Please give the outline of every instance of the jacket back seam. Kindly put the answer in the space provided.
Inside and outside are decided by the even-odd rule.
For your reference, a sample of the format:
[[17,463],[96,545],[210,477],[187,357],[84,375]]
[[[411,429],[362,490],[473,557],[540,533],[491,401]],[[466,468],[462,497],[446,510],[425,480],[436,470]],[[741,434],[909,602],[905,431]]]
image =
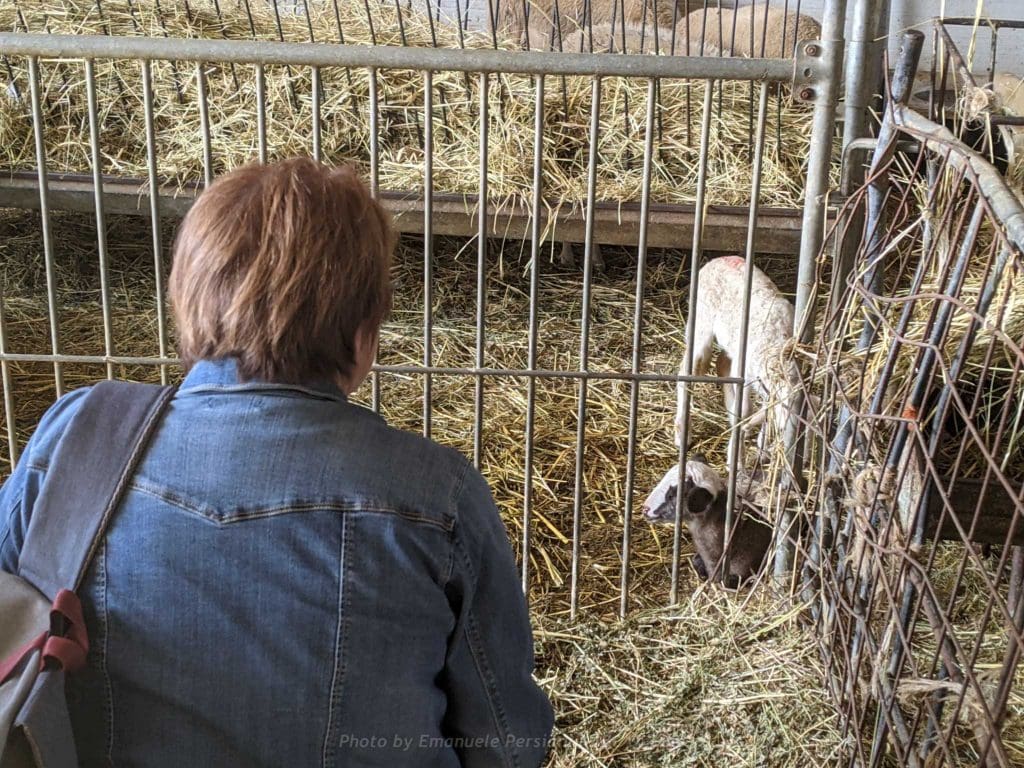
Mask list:
[[453,526],[453,520],[438,520],[429,516],[384,505],[356,502],[314,502],[290,504],[266,508],[242,514],[219,515],[212,508],[195,504],[177,495],[136,480],[130,484],[130,488],[215,524],[229,524],[290,514],[321,511],[329,511],[365,514],[392,515],[417,524],[428,525],[449,533]]

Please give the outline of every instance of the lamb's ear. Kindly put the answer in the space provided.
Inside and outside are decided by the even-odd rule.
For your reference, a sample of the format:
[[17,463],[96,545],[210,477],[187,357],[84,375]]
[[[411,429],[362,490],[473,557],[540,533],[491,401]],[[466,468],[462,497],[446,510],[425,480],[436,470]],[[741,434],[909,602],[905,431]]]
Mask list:
[[692,514],[703,514],[711,508],[715,498],[707,489],[700,487],[693,487],[686,496],[686,510]]
[[707,458],[703,452],[694,450],[694,444],[690,443],[687,447],[687,460],[701,463],[708,464]]

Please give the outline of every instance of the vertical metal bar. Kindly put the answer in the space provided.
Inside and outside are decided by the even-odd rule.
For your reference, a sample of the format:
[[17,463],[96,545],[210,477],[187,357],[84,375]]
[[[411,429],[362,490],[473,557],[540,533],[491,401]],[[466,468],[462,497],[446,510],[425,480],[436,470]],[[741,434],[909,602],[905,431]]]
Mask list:
[[[60,344],[59,321],[56,291],[56,281],[48,190],[46,150],[43,131],[43,120],[41,104],[38,57],[29,57],[29,82],[39,191],[41,224],[44,249],[44,257],[47,287],[47,302],[50,331],[51,350],[53,355],[60,355]],[[63,371],[61,362],[54,362],[54,379],[56,395],[60,397],[64,392]]]
[[[782,146],[782,117],[783,89],[779,88],[776,94],[776,106],[775,139],[776,146]],[[781,49],[783,52],[787,51],[787,43],[789,43],[789,52],[795,60],[797,53],[796,48],[797,40],[796,27],[794,27],[794,33],[792,42],[788,38],[788,22],[783,27],[781,43]],[[783,16],[788,18],[790,12],[789,5],[790,0],[784,0],[783,7]],[[799,16],[799,0],[798,0],[795,14]]]
[[256,84],[257,116],[257,129],[258,159],[261,164],[267,164],[267,134],[265,69],[263,64],[259,63],[255,65]]
[[[563,48],[562,21],[562,14],[559,5],[559,0],[554,0],[553,4],[552,31],[552,40],[549,46],[550,50],[562,52]],[[561,85],[563,114],[563,118],[568,119],[569,110],[568,107],[568,97],[567,78],[561,75]]]
[[198,62],[196,66],[198,97],[202,135],[204,171],[204,185],[208,187],[212,182],[212,152],[207,95],[205,70],[202,62]]
[[994,82],[997,60],[998,26],[994,25],[990,27],[991,31],[991,35],[990,54],[988,72],[988,82]]
[[[883,78],[882,68],[885,44],[879,39],[888,40],[887,35],[878,35],[879,30],[889,30],[889,0],[868,0],[854,5],[846,69],[844,128],[843,141],[844,158],[853,159],[853,153],[845,154],[846,147],[855,140],[870,134],[868,124],[870,111],[876,99],[876,89],[882,90]],[[845,285],[863,226],[863,209],[858,206],[852,210],[838,238],[833,270],[833,295]],[[859,163],[843,171],[849,182],[849,188],[844,187],[842,194],[859,187],[864,180],[864,167]]]
[[[426,368],[432,365],[432,306],[433,300],[432,283],[433,229],[432,213],[433,203],[433,89],[432,72],[426,70],[423,74],[424,80],[424,232],[423,238],[424,260],[424,288],[423,292],[424,338],[423,361]],[[432,379],[430,373],[425,373],[423,387],[423,437],[431,438],[432,398]]]
[[[692,136],[692,96],[693,88],[695,83],[691,80],[688,84],[685,91],[686,99],[686,147],[693,147]],[[683,15],[684,36],[683,34],[684,48],[683,55],[690,56],[691,52],[689,6],[689,0],[681,0],[684,4]],[[675,55],[674,49],[672,54]]]
[[801,340],[809,343],[813,327],[806,320],[816,281],[815,267],[817,256],[822,242],[828,180],[832,154],[832,140],[835,118],[835,111],[843,60],[843,40],[846,0],[827,0],[823,13],[822,38],[824,45],[823,62],[826,75],[820,86],[819,98],[814,108],[805,195],[795,308],[795,329],[802,329]]
[[[757,117],[757,128],[754,147],[753,174],[746,243],[743,305],[741,314],[740,345],[734,372],[743,379],[743,383],[735,385],[734,421],[731,432],[725,525],[726,537],[722,560],[721,571],[723,578],[729,573],[729,558],[734,524],[733,515],[738,506],[737,502],[736,483],[740,466],[741,444],[745,434],[740,425],[744,415],[744,401],[747,396],[747,382],[759,373],[752,372],[752,376],[747,376],[747,359],[749,335],[750,312],[757,224],[761,186],[768,99],[768,84],[763,82],[760,87],[760,93]],[[769,422],[770,416],[766,415],[765,424]],[[767,401],[763,407],[771,408]]]
[[[302,0],[302,15],[304,15],[307,23],[307,30],[309,38],[309,42],[316,42],[311,16],[309,10],[309,5],[308,0]],[[294,0],[292,0],[293,4],[293,13],[298,13],[298,9],[295,5]]]
[[[691,248],[689,296],[687,314],[686,347],[680,372],[686,376],[693,375],[695,333],[695,311],[698,288],[698,276],[702,251],[703,228],[706,214],[706,198],[710,129],[713,107],[714,80],[706,80],[702,117],[693,238]],[[682,405],[682,417],[677,427],[680,442],[678,456],[681,482],[685,472],[686,452],[688,448],[690,412],[689,383],[677,382],[677,396]],[[675,604],[678,600],[679,560],[681,547],[681,535],[682,521],[679,508],[682,502],[681,494],[677,494],[677,511],[673,526],[673,549],[671,571],[670,604]]]
[[[653,78],[648,81],[645,139],[640,215],[641,219],[638,247],[634,313],[633,349],[631,371],[634,375],[639,373],[642,365],[643,317],[643,305],[646,274],[647,243],[655,120],[657,97],[657,81]],[[640,382],[635,378],[630,381],[630,406],[624,515],[623,527],[622,558],[620,580],[620,617],[625,618],[628,607],[633,499],[635,487],[635,464],[639,411],[639,396]]]
[[0,284],[0,382],[3,388],[4,398],[4,412],[7,432],[10,467],[10,471],[13,471],[18,460],[18,446],[13,387],[10,365],[6,358],[8,351],[5,312],[5,292]]
[[[868,135],[867,120],[874,89],[881,79],[882,51],[883,43],[879,41],[876,33],[880,25],[880,17],[888,18],[888,0],[864,0],[853,4],[853,11],[847,57],[844,108],[843,147],[858,138]],[[854,178],[854,184],[858,187],[862,173]]]
[[[370,176],[370,184],[371,194],[374,199],[379,199],[379,113],[377,71],[372,68],[368,70],[369,86]],[[380,413],[381,399],[381,383],[379,371],[373,370],[371,377],[371,404],[375,413]]]
[[[395,7],[399,31],[401,42],[403,46],[408,46],[408,43],[406,35],[404,20],[402,13],[400,2],[399,0],[394,0]],[[428,18],[430,18],[430,14],[428,12]],[[433,27],[432,22],[430,27]]]
[[[338,0],[332,0],[332,4],[336,26],[338,43],[344,45],[345,43],[345,38],[340,16],[340,10]],[[355,113],[358,114],[358,107],[354,95],[354,85],[350,68],[345,68],[346,79],[349,87],[348,100]]]
[[1009,584],[1007,603],[1015,606],[1024,591],[1024,546],[1016,545],[1011,548],[1011,561],[1012,563]]
[[[488,152],[488,130],[489,124],[488,101],[488,74],[484,72],[479,75],[480,116],[479,139],[479,180],[478,247],[476,312],[476,346],[475,363],[478,370],[484,367],[484,349],[487,253]],[[484,408],[484,376],[478,373],[475,380],[474,413],[474,465],[479,469],[481,460]]]
[[367,23],[372,45],[377,45],[377,42],[374,23],[369,0],[363,0]]
[[[944,301],[935,314],[928,343],[915,373],[915,382],[907,402],[910,407],[920,408],[923,404],[937,356],[936,350],[941,349],[953,312],[953,303]],[[911,613],[917,590],[913,579],[906,578],[898,617],[899,631],[894,635],[887,671],[888,679],[895,679],[904,660],[907,648],[902,638],[910,635],[913,617]],[[957,295],[976,238],[985,215],[985,203],[979,199],[975,206],[968,229],[963,238],[955,266],[947,279],[946,295]],[[927,506],[931,486],[927,483],[921,495],[909,546],[919,548],[924,540],[927,522]],[[906,424],[902,423],[890,445],[888,468],[897,469],[908,435]],[[888,723],[880,719],[877,725],[872,747],[871,764],[876,765],[881,761]],[[943,414],[949,393],[948,388],[941,394],[936,413]],[[942,429],[935,429],[931,439],[930,451],[935,452]]]
[[588,393],[589,342],[590,324],[591,288],[596,184],[596,173],[600,122],[601,78],[595,77],[592,81],[592,100],[585,231],[584,280],[582,303],[579,371],[584,374],[580,381],[580,391],[577,415],[577,439],[574,490],[570,606],[570,615],[574,618],[578,609],[580,544],[583,492],[583,465],[586,435],[586,409]]
[[250,0],[242,0],[243,5],[250,30],[253,40],[257,39],[256,29],[252,12]]
[[[531,372],[537,367],[539,274],[540,256],[542,189],[543,176],[542,172],[544,128],[544,75],[538,75],[535,80],[534,148],[533,169],[533,194],[531,216],[531,259],[528,357],[527,367]],[[536,378],[530,375],[528,383],[525,441],[523,530],[522,549],[522,584],[524,592],[528,591],[530,543],[531,534],[533,487],[534,428],[536,399]]]
[[[440,20],[441,4],[439,0],[425,0],[425,16],[428,22],[432,47],[438,47],[436,32],[435,20],[432,12],[436,7],[438,18]],[[402,37],[403,45],[406,45],[404,30],[404,26],[402,29]],[[463,36],[460,23],[459,28],[459,36],[461,41]],[[398,4],[396,0],[396,9]],[[402,11],[399,10],[399,16]]]
[[[816,260],[823,240],[836,105],[842,68],[846,0],[827,0],[823,14],[822,35],[825,76],[820,85],[819,99],[815,105],[812,122],[811,143],[808,161],[794,316],[794,335],[802,342],[810,342],[813,334],[813,323],[809,322],[816,283]],[[802,460],[799,433],[799,416],[803,409],[803,394],[798,392],[791,402],[792,407],[784,438],[788,462],[793,475],[785,481],[800,487],[803,483]],[[776,549],[774,571],[776,580],[783,581],[790,568],[792,549],[780,539],[780,546]],[[790,515],[783,509],[780,514],[780,530],[789,530],[791,524]]]
[[[104,339],[104,355],[109,358],[114,355],[109,284],[107,239],[106,234],[102,169],[102,155],[100,147],[99,126],[94,63],[93,59],[85,59],[85,71],[94,197],[101,296],[101,309]],[[107,379],[113,379],[113,364],[108,361],[106,365]]]
[[377,75],[377,70],[372,68],[368,71],[369,81],[369,124],[370,134],[369,138],[370,144],[370,181],[371,193],[375,198],[379,197],[379,159],[380,155],[379,136],[379,99]]
[[312,140],[313,158],[318,162],[322,160],[322,155],[321,138],[322,134],[321,119],[321,111],[322,91],[320,67],[314,66],[311,73],[312,77],[311,88],[312,86]]
[[[151,238],[154,262],[155,292],[155,303],[157,319],[158,347],[160,358],[165,360],[167,356],[168,337],[165,311],[163,281],[163,265],[159,186],[157,171],[157,154],[151,69],[151,63],[147,60],[142,60],[142,84],[145,122],[148,180],[150,191]],[[168,368],[166,364],[160,364],[161,384],[166,385],[168,381]]]

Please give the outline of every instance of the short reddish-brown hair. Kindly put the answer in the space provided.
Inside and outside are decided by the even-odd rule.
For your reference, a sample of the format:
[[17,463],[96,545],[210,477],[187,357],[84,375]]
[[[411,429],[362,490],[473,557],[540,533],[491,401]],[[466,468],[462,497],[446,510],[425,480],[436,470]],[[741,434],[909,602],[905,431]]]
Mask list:
[[187,369],[200,359],[236,358],[241,378],[295,383],[348,373],[353,365],[356,333],[362,326],[376,332],[391,308],[390,267],[395,241],[389,217],[351,167],[331,168],[308,158],[298,157],[267,165],[247,165],[220,178],[200,195],[180,226],[175,243],[169,294],[178,329],[179,353]]

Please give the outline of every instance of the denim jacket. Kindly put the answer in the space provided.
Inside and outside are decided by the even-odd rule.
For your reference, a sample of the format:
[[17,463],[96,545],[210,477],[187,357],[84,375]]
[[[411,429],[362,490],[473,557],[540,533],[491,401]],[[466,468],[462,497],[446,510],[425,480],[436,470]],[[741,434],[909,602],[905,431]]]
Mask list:
[[[214,766],[537,766],[544,758],[552,725],[550,703],[532,679],[533,651],[527,611],[505,529],[484,479],[459,453],[389,427],[374,413],[349,402],[337,387],[239,383],[233,362],[202,361],[191,370],[167,411],[80,589],[91,645],[87,668],[68,679],[68,698],[80,761],[85,765]],[[80,389],[62,398],[47,412],[15,470],[0,491],[0,568],[16,573],[21,545],[54,447],[83,398]]]

